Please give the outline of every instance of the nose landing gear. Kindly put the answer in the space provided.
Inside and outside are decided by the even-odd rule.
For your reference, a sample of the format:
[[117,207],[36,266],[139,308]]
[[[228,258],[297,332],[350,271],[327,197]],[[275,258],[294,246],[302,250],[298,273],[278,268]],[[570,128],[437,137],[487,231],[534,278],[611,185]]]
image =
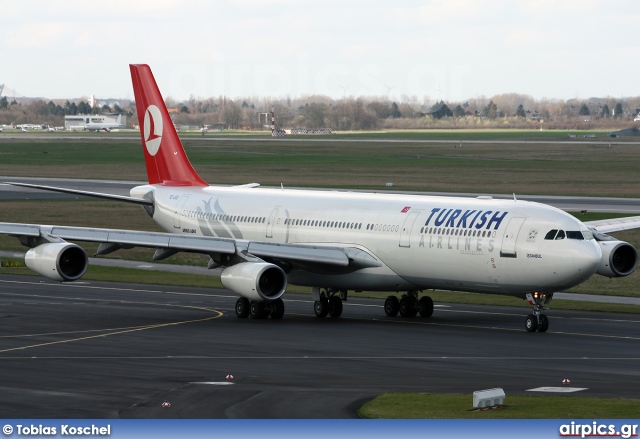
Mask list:
[[552,299],[553,293],[536,293],[526,295],[528,302],[534,306],[533,310],[533,314],[528,315],[525,321],[525,327],[528,332],[547,332],[549,325],[549,318],[541,312],[546,309],[544,305],[548,304]]

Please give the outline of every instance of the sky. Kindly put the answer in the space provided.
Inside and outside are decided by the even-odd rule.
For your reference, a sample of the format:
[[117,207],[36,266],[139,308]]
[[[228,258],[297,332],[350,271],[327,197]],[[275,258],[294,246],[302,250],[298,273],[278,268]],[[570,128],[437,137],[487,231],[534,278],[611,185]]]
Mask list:
[[2,0],[0,35],[0,82],[24,96],[52,99],[85,97],[133,99],[128,63],[149,63],[164,97],[179,100],[225,96],[229,97],[294,98],[319,94],[336,99],[344,97],[377,96],[397,101],[437,101],[462,102],[468,99],[511,93],[527,94],[536,99],[559,99],[640,96],[640,3],[631,1],[562,0],[498,1],[464,0],[373,0],[363,1],[341,0],[305,1],[283,0],[116,0],[90,1]]

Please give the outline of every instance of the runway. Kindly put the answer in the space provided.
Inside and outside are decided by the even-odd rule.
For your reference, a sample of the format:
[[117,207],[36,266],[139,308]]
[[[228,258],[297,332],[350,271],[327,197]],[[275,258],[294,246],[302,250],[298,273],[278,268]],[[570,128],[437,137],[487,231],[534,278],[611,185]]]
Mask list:
[[[273,137],[265,135],[228,136],[210,133],[204,136],[193,135],[181,137],[181,141],[208,142],[212,143],[221,142],[238,141],[256,143],[286,142],[339,143],[361,143],[365,142],[372,143],[399,144],[443,144],[464,145],[487,144],[534,144],[557,145],[577,144],[582,145],[640,145],[640,141],[605,138],[569,137],[561,137],[551,140],[531,140],[509,139],[500,140],[496,139],[489,140],[453,139],[425,139],[369,138],[350,138],[330,136],[313,136],[297,135],[282,137]],[[132,131],[131,135],[113,135],[109,133],[97,132],[87,135],[70,135],[61,133],[25,134],[21,133],[5,134],[1,139],[10,140],[77,140],[102,142],[127,140],[134,141],[139,141],[140,137],[137,132]]]
[[[438,304],[432,319],[385,317],[381,300],[348,298],[342,319],[316,319],[310,296],[286,294],[286,315],[281,321],[237,319],[233,310],[236,297],[224,290],[92,282],[57,284],[37,277],[1,276],[0,281],[0,371],[0,413],[9,418],[354,418],[358,407],[381,392],[446,392],[470,394],[474,391],[501,386],[507,394],[526,394],[529,389],[551,386],[561,387],[564,377],[585,396],[636,397],[640,382],[638,347],[640,340],[640,317],[632,315],[549,310],[550,330],[546,333],[529,333],[524,330],[524,317],[528,309]],[[160,407],[165,399],[171,403],[170,410]],[[229,385],[226,374],[236,377]]]

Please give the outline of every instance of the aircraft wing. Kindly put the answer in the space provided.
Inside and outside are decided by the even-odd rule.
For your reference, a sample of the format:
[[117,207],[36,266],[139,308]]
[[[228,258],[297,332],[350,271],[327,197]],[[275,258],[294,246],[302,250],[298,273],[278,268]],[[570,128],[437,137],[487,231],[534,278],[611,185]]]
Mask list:
[[612,219],[583,222],[591,230],[602,233],[609,233],[637,228],[640,228],[640,216],[634,216],[632,217],[628,217]]
[[214,237],[181,235],[163,232],[154,232],[127,230],[9,223],[0,223],[0,233],[16,237],[25,244],[31,247],[47,242],[72,241],[97,242],[101,244],[97,254],[106,254],[121,248],[144,247],[157,249],[164,252],[156,253],[170,255],[180,252],[189,252],[205,254],[219,260],[221,255],[246,255],[292,267],[314,268],[332,271],[354,271],[362,268],[382,266],[376,257],[361,249],[350,247],[298,244],[279,244]]

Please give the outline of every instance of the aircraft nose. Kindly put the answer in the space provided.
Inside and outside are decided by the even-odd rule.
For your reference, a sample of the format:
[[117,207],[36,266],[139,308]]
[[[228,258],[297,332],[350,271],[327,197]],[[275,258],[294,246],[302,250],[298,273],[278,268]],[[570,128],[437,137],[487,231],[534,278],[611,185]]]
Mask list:
[[593,275],[600,265],[602,258],[602,253],[600,247],[594,239],[590,241],[583,241],[579,247],[574,254],[574,265],[577,270],[582,273],[589,276]]

